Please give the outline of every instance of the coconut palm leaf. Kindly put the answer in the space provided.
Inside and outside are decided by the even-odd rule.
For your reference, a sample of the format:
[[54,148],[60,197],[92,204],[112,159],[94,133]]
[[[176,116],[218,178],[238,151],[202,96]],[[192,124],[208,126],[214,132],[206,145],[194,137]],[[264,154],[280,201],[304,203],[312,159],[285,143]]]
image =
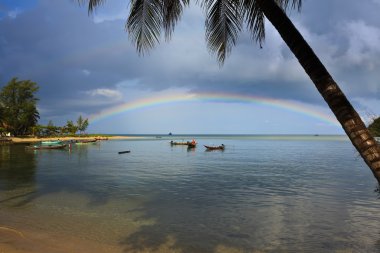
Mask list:
[[131,3],[131,7],[130,14],[127,21],[126,25],[126,29],[129,33],[130,37],[132,41],[136,46],[137,50],[140,54],[144,54],[147,51],[155,46],[159,41],[161,33],[161,28],[163,24],[163,15],[162,11],[163,7],[163,2],[160,0],[132,0]]
[[206,14],[206,20],[205,24],[206,30],[206,40],[210,51],[217,54],[218,61],[222,64],[230,52],[232,48],[236,43],[239,33],[241,30],[243,18],[242,17],[241,5],[238,0],[206,0],[201,4],[205,8]]
[[261,48],[263,41],[264,43],[265,35],[265,17],[259,6],[256,1],[248,0],[243,0],[243,2],[244,16],[247,23],[248,28],[251,33],[251,35],[252,39],[258,43],[260,43],[259,44]]
[[189,4],[189,0],[162,0],[163,2],[162,7],[163,5],[162,13],[163,11],[163,27],[165,32],[165,36],[166,40],[170,40],[173,31],[177,22],[179,21],[183,11],[184,7],[188,6]]
[[[258,3],[258,0],[243,0],[243,10],[245,19],[247,23],[248,28],[251,33],[252,39],[260,45],[261,47],[265,39],[265,16]],[[276,2],[285,12],[289,8],[300,10],[302,5],[302,0],[276,0]]]
[[88,9],[90,13],[91,12],[95,9],[94,8],[101,4],[105,2],[105,0],[90,0],[89,3]]
[[78,0],[79,3],[82,4],[86,2],[88,2],[88,12],[91,13],[93,12],[96,7],[104,3],[106,1],[104,0]]
[[290,8],[300,10],[302,5],[302,0],[276,0],[277,3],[282,9],[287,10],[289,7],[290,5]]

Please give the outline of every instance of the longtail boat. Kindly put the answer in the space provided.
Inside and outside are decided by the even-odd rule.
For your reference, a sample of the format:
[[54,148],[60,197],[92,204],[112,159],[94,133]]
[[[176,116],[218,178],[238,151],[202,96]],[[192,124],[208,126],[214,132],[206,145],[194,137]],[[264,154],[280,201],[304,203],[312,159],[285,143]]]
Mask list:
[[188,141],[186,142],[180,142],[170,141],[170,144],[173,145],[188,145],[189,142]]
[[75,144],[79,145],[84,144],[94,143],[98,141],[95,139],[85,139],[83,140],[78,140]]
[[188,141],[184,142],[179,142],[171,141],[170,144],[173,145],[186,145],[190,148],[192,148],[196,147],[197,142],[196,144],[195,140],[190,141],[192,142]]
[[62,141],[58,140],[51,140],[47,141],[42,141],[39,143],[43,146],[47,146],[58,145],[62,145],[63,143]]
[[52,145],[42,145],[38,144],[40,145],[34,145],[28,146],[25,148],[30,149],[36,150],[49,149],[62,149],[66,147],[67,146],[66,144]]
[[210,146],[204,145],[204,147],[208,150],[223,150],[225,149],[225,145],[223,144],[219,145],[221,146]]

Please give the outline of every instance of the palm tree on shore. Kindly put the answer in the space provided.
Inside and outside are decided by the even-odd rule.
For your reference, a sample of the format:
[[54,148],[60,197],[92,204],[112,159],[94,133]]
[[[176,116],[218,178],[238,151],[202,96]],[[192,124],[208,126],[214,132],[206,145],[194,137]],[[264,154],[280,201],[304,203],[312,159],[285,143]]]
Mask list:
[[[222,65],[237,40],[244,23],[246,23],[253,39],[261,45],[265,37],[264,19],[267,18],[275,28],[298,60],[340,123],[345,132],[380,184],[380,148],[368,130],[358,114],[322,63],[287,16],[285,12],[289,7],[300,11],[302,0],[199,0],[201,6],[205,9],[206,15],[205,27],[206,31],[206,40],[210,51],[216,53],[218,60]],[[189,5],[190,0],[131,0],[130,13],[126,24],[126,28],[138,52],[142,54],[153,47],[158,43],[163,30],[166,39],[170,39],[175,26],[179,20],[185,7]],[[90,13],[106,0],[88,0],[88,8]],[[78,0],[82,2],[87,0]]]

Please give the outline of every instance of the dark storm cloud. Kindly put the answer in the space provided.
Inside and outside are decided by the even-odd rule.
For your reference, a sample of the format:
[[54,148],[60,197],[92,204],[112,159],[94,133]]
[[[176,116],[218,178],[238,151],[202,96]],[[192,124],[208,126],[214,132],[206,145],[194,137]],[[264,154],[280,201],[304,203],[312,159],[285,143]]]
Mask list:
[[[126,68],[128,59],[137,58],[135,52],[124,47],[128,42],[127,37],[123,30],[123,22],[119,21],[102,23],[97,25],[87,15],[87,10],[69,1],[40,1],[38,7],[21,15],[14,19],[6,18],[0,21],[0,28],[1,32],[0,39],[0,73],[1,83],[5,84],[11,77],[16,76],[22,79],[30,79],[38,83],[40,87],[41,106],[56,114],[60,114],[60,110],[86,111],[86,103],[82,104],[80,108],[70,105],[76,103],[65,103],[65,101],[82,100],[88,98],[83,92],[99,88],[108,87],[112,88],[112,84],[128,75],[128,71],[133,71],[133,68]],[[119,41],[124,43],[120,45]]]
[[[163,42],[144,57],[139,57],[124,30],[124,20],[120,19],[129,11],[120,7],[120,2],[106,1],[106,6],[117,7],[111,8],[101,7],[94,17],[88,17],[84,6],[80,6],[74,1],[56,1],[40,0],[37,6],[20,14],[15,18],[6,17],[0,20],[0,83],[5,84],[12,76],[35,81],[40,85],[40,104],[44,116],[60,116],[78,113],[90,113],[123,101],[123,95],[129,88],[152,91],[158,91],[178,87],[197,92],[207,91],[239,93],[300,101],[309,103],[320,104],[322,100],[313,85],[271,25],[267,23],[267,37],[263,50],[254,44],[247,33],[243,33],[237,45],[223,67],[219,67],[215,57],[210,56],[204,41],[204,17],[197,7],[185,10],[185,14],[169,43]],[[338,82],[350,97],[365,97],[376,98],[380,95],[378,71],[380,67],[380,31],[380,22],[375,12],[380,6],[376,1],[357,2],[357,1],[330,1],[305,1],[301,13],[291,12],[291,18]]]
[[308,31],[302,33],[310,43],[322,61],[338,83],[350,97],[359,97],[380,98],[380,92],[379,74],[380,64],[380,20],[378,17],[378,11],[380,7],[380,1],[376,0],[360,1],[351,0],[345,1],[333,0],[335,1],[324,0],[320,1],[304,1],[303,9],[300,14],[292,14],[292,18],[297,24],[301,23],[303,28]]

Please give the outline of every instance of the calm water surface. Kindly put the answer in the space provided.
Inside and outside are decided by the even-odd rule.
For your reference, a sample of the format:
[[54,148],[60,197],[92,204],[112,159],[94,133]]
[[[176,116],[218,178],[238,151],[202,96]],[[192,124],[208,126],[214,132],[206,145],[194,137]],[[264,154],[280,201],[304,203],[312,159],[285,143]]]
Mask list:
[[[52,237],[76,239],[108,246],[121,252],[166,252],[170,251],[181,252],[380,252],[380,200],[376,182],[371,173],[346,138],[337,136],[221,136],[197,136],[198,147],[190,150],[181,146],[170,146],[168,138],[152,138],[145,140],[110,141],[73,147],[73,150],[27,151],[24,145],[0,146],[0,227],[0,233],[11,233],[3,227],[48,234]],[[226,144],[226,150],[206,152],[202,145],[218,145],[222,143]],[[171,137],[176,140],[192,139],[188,137]],[[123,150],[132,150],[129,154],[117,154]],[[0,243],[7,243],[4,238]]]

